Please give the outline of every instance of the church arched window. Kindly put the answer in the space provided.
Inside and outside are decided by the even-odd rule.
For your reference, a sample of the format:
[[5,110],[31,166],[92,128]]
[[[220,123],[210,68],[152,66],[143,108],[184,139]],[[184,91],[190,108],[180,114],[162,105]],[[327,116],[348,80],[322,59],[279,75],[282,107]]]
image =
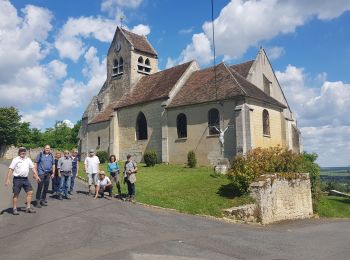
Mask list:
[[262,114],[263,126],[263,134],[265,135],[270,136],[270,129],[269,112],[265,109],[264,109]]
[[121,56],[119,59],[119,65],[118,74],[123,74],[123,59]]
[[177,116],[177,130],[178,138],[186,138],[187,136],[187,119],[185,114],[182,113]]
[[219,132],[216,128],[220,129],[220,116],[219,111],[215,108],[213,108],[209,110],[208,115],[208,121],[209,135],[215,135],[219,134]]
[[141,55],[138,59],[138,63],[141,64],[143,64],[144,61],[142,56]]
[[114,59],[113,63],[112,72],[112,77],[114,77],[118,75],[118,68],[119,62],[118,64],[118,59]]
[[145,115],[141,112],[140,112],[137,117],[136,126],[136,136],[137,140],[146,140],[148,139],[148,135],[147,122]]
[[146,74],[149,74],[151,71],[150,60],[147,58],[145,61],[144,70]]

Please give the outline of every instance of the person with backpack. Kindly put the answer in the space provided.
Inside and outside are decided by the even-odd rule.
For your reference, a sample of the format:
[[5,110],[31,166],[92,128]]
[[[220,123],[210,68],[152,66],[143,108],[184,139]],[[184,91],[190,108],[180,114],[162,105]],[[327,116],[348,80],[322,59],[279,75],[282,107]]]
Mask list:
[[40,181],[38,183],[36,195],[36,204],[35,202],[36,207],[41,208],[41,206],[47,206],[47,202],[46,197],[48,190],[48,189],[50,182],[50,177],[54,178],[55,167],[55,163],[54,158],[51,152],[51,149],[49,145],[45,145],[43,151],[38,154],[35,161],[35,167],[39,175]]
[[120,198],[121,196],[121,190],[119,174],[119,168],[117,160],[116,162],[116,157],[115,155],[111,155],[109,159],[109,162],[107,167],[107,171],[108,171],[110,175],[110,179],[112,183],[112,187],[113,187],[115,181],[118,192],[118,194],[114,197]]
[[22,187],[26,193],[26,213],[36,213],[31,207],[31,203],[33,191],[32,185],[28,179],[30,169],[32,169],[34,179],[38,182],[40,182],[40,179],[31,159],[26,156],[26,148],[20,147],[18,151],[18,156],[13,159],[10,165],[5,182],[5,186],[10,186],[10,178],[12,174],[13,176],[13,215],[19,215],[17,208],[17,203],[20,192]]
[[73,149],[71,157],[72,161],[72,173],[70,189],[69,194],[71,195],[74,189],[75,179],[78,173],[79,161],[78,155],[78,151],[77,149]]
[[138,169],[136,163],[131,159],[131,155],[129,153],[127,156],[127,161],[125,162],[124,169],[124,182],[126,182],[128,189],[128,195],[127,200],[133,202],[135,202],[135,190],[136,174]]
[[54,176],[52,178],[52,194],[57,196],[58,198],[59,194],[60,182],[59,170],[57,166],[58,166],[58,162],[59,160],[62,156],[60,151],[57,151],[55,154],[55,169]]
[[73,174],[72,173],[72,159],[68,150],[64,150],[64,156],[59,159],[58,164],[60,180],[60,189],[59,200],[63,200],[63,197],[68,200],[70,200],[68,193],[70,190],[71,178]]

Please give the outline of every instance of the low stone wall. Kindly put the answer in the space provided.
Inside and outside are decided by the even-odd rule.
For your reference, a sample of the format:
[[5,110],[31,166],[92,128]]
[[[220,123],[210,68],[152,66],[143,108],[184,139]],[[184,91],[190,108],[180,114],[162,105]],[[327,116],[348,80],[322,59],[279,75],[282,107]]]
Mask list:
[[261,176],[258,181],[254,182],[250,185],[250,193],[255,201],[256,209],[251,205],[246,205],[242,207],[237,207],[225,210],[226,214],[230,217],[247,222],[259,222],[263,224],[267,224],[284,220],[310,218],[313,214],[311,192],[311,186],[309,174],[295,173],[297,174],[272,174]]
[[[12,146],[1,146],[0,149],[0,158],[3,159],[7,160],[11,160],[17,156],[18,156],[18,147]],[[28,149],[27,152],[27,156],[34,160],[37,156],[43,149],[44,148],[35,148],[31,149]],[[55,149],[51,149],[51,151],[53,154],[57,151]]]

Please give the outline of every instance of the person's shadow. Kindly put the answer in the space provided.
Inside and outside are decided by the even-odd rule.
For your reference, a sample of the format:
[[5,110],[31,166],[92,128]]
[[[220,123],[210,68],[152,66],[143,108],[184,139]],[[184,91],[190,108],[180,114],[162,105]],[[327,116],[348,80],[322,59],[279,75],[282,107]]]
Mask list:
[[[12,216],[13,212],[13,208],[11,207],[9,208],[7,208],[1,211],[0,214],[1,215],[6,214],[4,213],[11,214]],[[19,207],[17,208],[18,212],[24,212],[26,211],[26,207]]]
[[85,191],[83,191],[77,190],[76,193],[78,194],[89,195],[89,192]]

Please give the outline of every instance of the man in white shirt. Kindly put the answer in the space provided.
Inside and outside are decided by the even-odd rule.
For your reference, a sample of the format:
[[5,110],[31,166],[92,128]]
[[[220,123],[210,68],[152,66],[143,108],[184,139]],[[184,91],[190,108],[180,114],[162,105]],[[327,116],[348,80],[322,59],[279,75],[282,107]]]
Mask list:
[[95,199],[99,197],[97,196],[100,195],[102,199],[104,196],[104,192],[108,192],[109,193],[109,197],[106,198],[111,199],[112,197],[112,193],[113,187],[110,179],[106,176],[104,171],[101,171],[99,175],[99,178],[97,182],[97,186],[96,190]]
[[10,183],[10,178],[12,174],[13,176],[13,215],[19,215],[17,208],[17,202],[19,194],[22,188],[23,188],[26,193],[26,203],[27,201],[26,210],[27,213],[36,213],[31,207],[31,203],[33,191],[31,184],[28,179],[28,175],[31,168],[32,170],[34,179],[38,182],[40,182],[40,179],[32,161],[30,158],[26,157],[26,148],[20,146],[18,153],[19,156],[13,159],[9,167],[9,168],[5,183],[5,186],[9,186],[11,182]]
[[89,195],[93,194],[92,193],[91,190],[91,186],[94,185],[96,191],[97,176],[99,172],[99,167],[100,163],[99,158],[95,155],[95,151],[92,149],[90,149],[88,158],[87,156],[84,163],[85,165],[85,170],[88,176],[88,183]]

